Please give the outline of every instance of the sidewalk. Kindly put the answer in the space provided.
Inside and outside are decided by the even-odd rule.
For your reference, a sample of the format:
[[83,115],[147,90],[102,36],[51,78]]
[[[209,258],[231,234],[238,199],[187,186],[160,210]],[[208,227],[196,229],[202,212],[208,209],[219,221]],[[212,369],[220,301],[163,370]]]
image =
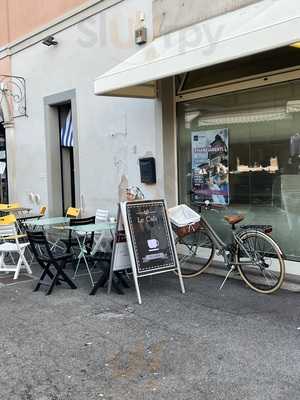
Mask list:
[[32,293],[33,281],[27,281],[11,286],[0,286],[1,320],[0,339],[1,351],[0,400],[148,400],[152,399],[197,400],[233,400],[298,399],[300,391],[299,375],[300,365],[300,352],[299,348],[300,330],[300,308],[299,295],[283,290],[272,296],[260,295],[246,288],[241,281],[229,280],[222,292],[218,291],[222,278],[206,274],[196,279],[185,281],[187,294],[183,296],[179,290],[178,279],[172,274],[141,279],[142,306],[137,305],[134,289],[127,290],[125,296],[112,295],[108,297],[102,289],[93,297],[87,296],[90,288],[88,279],[81,278],[78,284],[80,288],[73,291],[59,286],[48,298],[43,292]]

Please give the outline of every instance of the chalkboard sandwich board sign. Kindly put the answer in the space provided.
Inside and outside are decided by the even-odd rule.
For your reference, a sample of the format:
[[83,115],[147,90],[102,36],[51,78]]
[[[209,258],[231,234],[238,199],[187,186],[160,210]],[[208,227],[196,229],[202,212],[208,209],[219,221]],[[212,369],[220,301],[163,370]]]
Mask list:
[[[180,282],[182,292],[185,293],[183,282],[170,223],[167,212],[166,204],[164,200],[154,200],[148,201],[142,200],[138,201],[121,203],[118,218],[124,227],[127,243],[129,256],[137,293],[139,303],[141,304],[141,300],[138,282],[138,279],[145,276],[154,275],[177,270]],[[111,275],[116,268],[120,269],[119,263],[116,256],[113,251]],[[116,242],[114,248],[118,247]]]
[[172,239],[172,234],[169,228],[168,219],[164,201],[147,201],[127,203],[126,208],[131,241],[133,248],[138,277],[151,274],[158,272],[166,272],[176,270],[177,266]]

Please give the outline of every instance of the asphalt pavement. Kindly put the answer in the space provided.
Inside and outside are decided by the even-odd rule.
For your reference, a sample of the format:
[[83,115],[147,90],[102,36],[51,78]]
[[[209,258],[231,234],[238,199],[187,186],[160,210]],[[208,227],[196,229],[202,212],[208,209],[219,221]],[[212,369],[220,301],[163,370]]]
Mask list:
[[71,290],[62,285],[55,288],[51,296],[45,296],[43,290],[33,294],[34,280],[0,287],[1,318],[0,327],[1,364],[0,383],[0,399],[7,400],[172,400],[275,400],[300,399],[300,294],[281,290],[275,295],[261,295],[249,290],[241,281],[229,280],[222,291],[218,291],[222,278],[217,276],[205,275],[185,282],[187,294],[181,295],[177,277],[173,273],[141,279],[142,306],[137,305],[134,287],[127,289],[124,297],[116,294],[107,295],[103,288],[93,297],[88,295],[90,289],[88,277],[82,277],[77,281],[79,289]]

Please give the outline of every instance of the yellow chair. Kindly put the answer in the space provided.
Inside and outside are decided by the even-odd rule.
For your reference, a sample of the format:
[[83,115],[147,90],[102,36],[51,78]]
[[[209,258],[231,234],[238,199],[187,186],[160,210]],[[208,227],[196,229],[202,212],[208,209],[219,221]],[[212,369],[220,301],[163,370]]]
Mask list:
[[80,213],[80,209],[78,208],[70,207],[67,209],[66,216],[66,217],[71,218],[76,218],[78,217]]
[[21,208],[21,204],[18,202],[14,203],[8,204],[8,209],[12,209]]
[[14,224],[16,222],[16,218],[15,215],[11,214],[8,215],[3,217],[0,217],[0,225],[7,225]]
[[44,206],[40,208],[39,213],[39,217],[44,217],[46,212],[47,207],[45,206]]
[[3,211],[16,209],[21,207],[20,203],[16,202],[17,203],[5,204],[0,204],[0,211]]

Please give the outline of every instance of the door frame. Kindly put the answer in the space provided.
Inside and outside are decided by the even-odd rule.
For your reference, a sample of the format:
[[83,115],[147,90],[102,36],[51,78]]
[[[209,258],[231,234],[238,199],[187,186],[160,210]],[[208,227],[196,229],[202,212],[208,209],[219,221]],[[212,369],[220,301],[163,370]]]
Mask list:
[[[62,191],[61,174],[60,151],[60,142],[58,110],[57,106],[66,103],[71,103],[71,107],[73,127],[73,135],[74,145],[73,150],[74,162],[75,198],[76,206],[80,209],[80,176],[79,153],[78,126],[77,115],[76,89],[71,90],[44,97],[45,129],[46,158],[47,160],[47,177],[48,203],[49,215],[54,216],[61,215],[62,209]],[[53,133],[57,131],[57,135]]]
[[76,207],[75,181],[74,170],[74,151],[73,146],[67,148],[68,150],[69,163],[70,171],[69,169],[70,176],[71,200],[70,204],[66,205],[65,199],[64,176],[64,168],[63,155],[65,147],[61,143],[61,132],[63,127],[61,124],[62,121],[61,116],[61,106],[70,106],[71,116],[72,118],[71,102],[66,102],[68,103],[63,103],[57,106],[59,122],[59,132],[58,132],[60,140],[60,154],[61,176],[62,199],[62,210],[64,214],[68,206]]

